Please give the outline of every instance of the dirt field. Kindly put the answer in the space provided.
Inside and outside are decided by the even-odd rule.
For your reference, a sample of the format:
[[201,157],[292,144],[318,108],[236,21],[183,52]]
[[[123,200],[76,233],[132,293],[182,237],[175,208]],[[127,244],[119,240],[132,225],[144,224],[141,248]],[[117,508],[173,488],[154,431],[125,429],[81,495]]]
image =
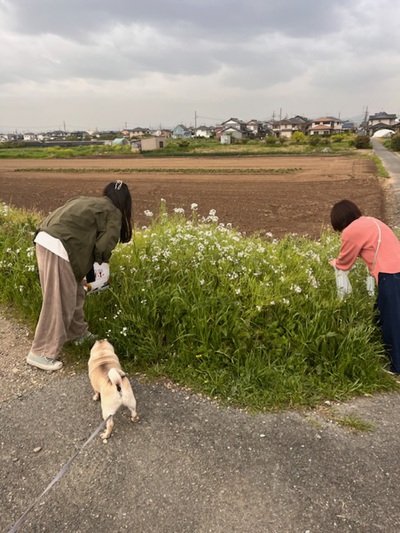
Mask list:
[[[149,222],[143,211],[151,209],[156,215],[161,198],[165,199],[169,210],[182,206],[190,214],[190,204],[198,203],[200,215],[207,215],[210,209],[215,209],[221,223],[231,223],[246,234],[271,232],[276,238],[292,232],[317,238],[324,226],[329,226],[329,213],[334,202],[346,198],[355,201],[366,214],[376,216],[389,222],[390,214],[384,181],[376,177],[375,165],[372,160],[344,156],[240,157],[210,158],[212,157],[150,159],[140,157],[51,160],[0,160],[0,200],[20,208],[34,209],[46,213],[61,205],[69,198],[76,195],[100,195],[104,186],[110,181],[122,179],[129,185],[134,201],[134,222],[139,227]],[[234,174],[234,169],[271,169],[267,174]],[[154,172],[150,169],[187,169],[189,173]],[[272,173],[272,169],[297,169],[284,174]],[[210,173],[193,174],[193,169],[210,169]],[[212,169],[225,169],[226,173],[216,175],[211,173]],[[93,172],[79,172],[79,169],[99,169],[99,173]],[[116,173],[113,169],[132,169],[131,172]],[[43,173],[42,168],[58,170]],[[59,172],[63,169],[74,169],[74,172]],[[146,168],[149,172],[138,172]]]

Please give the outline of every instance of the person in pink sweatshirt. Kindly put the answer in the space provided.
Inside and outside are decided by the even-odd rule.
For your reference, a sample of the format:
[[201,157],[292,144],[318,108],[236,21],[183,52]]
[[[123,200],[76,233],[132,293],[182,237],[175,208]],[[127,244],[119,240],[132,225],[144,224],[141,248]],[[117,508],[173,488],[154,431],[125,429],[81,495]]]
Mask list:
[[378,294],[376,304],[379,314],[379,321],[382,333],[383,341],[391,362],[390,371],[400,375],[400,243],[396,236],[390,228],[380,220],[373,217],[363,216],[357,205],[348,200],[342,200],[333,206],[331,213],[331,223],[334,230],[342,233],[342,242],[338,258],[331,261],[330,264],[340,270],[347,271],[352,267],[358,256],[364,261],[370,273],[374,277],[378,287]]

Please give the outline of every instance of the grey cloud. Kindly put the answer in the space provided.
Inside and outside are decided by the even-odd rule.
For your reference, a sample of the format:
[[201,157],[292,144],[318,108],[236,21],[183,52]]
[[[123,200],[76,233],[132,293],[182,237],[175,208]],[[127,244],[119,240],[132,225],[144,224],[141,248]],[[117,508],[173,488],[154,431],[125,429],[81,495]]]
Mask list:
[[295,36],[310,35],[316,36],[336,31],[342,23],[342,13],[339,8],[348,4],[347,0],[338,0],[334,3],[317,0],[308,0],[304,2],[297,0],[279,0],[274,1],[254,0],[247,2],[240,0],[183,0],[154,0],[150,2],[133,2],[129,0],[114,2],[107,0],[70,0],[66,2],[57,2],[53,0],[12,0],[8,0],[14,14],[14,26],[17,31],[30,34],[53,33],[72,39],[85,40],[89,33],[102,32],[106,28],[118,24],[128,24],[134,23],[158,28],[168,33],[198,37],[214,35],[215,39],[245,39],[255,35],[277,31]]

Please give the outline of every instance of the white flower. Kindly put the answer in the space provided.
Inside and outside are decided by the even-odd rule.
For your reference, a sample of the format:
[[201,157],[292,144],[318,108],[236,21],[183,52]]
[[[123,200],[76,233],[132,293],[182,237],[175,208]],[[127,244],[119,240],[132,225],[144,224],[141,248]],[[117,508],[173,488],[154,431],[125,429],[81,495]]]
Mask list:
[[175,207],[173,211],[177,214],[184,214],[185,212],[183,208],[179,207],[176,208]]
[[149,210],[145,210],[144,212],[145,216],[149,217],[153,217],[153,212]]
[[301,293],[302,291],[301,287],[297,285],[292,284],[290,288],[290,290],[297,292],[297,293]]
[[198,204],[196,203],[192,203],[191,205],[191,209],[192,211],[196,211],[198,208]]

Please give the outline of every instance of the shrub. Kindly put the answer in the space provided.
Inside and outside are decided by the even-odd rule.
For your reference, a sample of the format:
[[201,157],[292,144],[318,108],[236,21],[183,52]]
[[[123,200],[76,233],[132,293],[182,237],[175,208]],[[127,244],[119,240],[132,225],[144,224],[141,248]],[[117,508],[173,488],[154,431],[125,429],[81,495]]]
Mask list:
[[370,137],[367,135],[357,135],[354,140],[354,144],[355,148],[360,149],[367,149],[371,148],[371,144]]
[[396,134],[391,137],[390,144],[391,149],[395,151],[400,151],[400,134]]
[[306,138],[305,134],[299,131],[296,131],[292,136],[292,141],[296,143],[297,144],[303,144],[306,142]]
[[177,142],[179,148],[184,149],[188,149],[190,146],[190,140],[186,139],[182,139]]
[[321,140],[319,135],[310,135],[308,141],[311,146],[316,146],[320,144]]
[[273,135],[267,135],[265,138],[265,143],[268,145],[275,145],[277,141],[277,138]]
[[345,134],[335,134],[331,136],[331,138],[332,142],[337,143],[342,143],[345,138]]

